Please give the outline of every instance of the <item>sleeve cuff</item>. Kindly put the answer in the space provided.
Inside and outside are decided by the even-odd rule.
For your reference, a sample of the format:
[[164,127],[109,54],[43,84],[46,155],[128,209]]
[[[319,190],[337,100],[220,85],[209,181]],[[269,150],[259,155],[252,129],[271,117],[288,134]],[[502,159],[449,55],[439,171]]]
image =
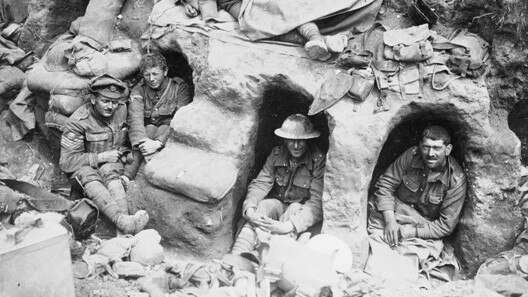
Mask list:
[[247,204],[249,205],[244,205],[243,208],[243,210],[242,214],[245,218],[247,210],[251,208],[255,209],[256,211],[257,207],[258,206],[251,204]]
[[384,202],[380,203],[377,203],[377,207],[378,211],[382,212],[388,210],[394,210],[395,208],[395,203],[393,202]]
[[428,232],[428,228],[426,227],[418,227],[420,226],[416,227],[416,233],[418,238],[428,238],[429,236]]
[[98,166],[98,155],[97,153],[93,153],[89,155],[89,163],[92,168],[97,168]]

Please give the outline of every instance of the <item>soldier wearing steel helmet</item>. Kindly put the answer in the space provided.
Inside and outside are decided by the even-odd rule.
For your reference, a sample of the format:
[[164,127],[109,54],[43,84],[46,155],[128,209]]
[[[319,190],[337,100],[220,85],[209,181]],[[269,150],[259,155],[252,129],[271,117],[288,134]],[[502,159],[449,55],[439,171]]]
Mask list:
[[107,74],[96,77],[89,82],[89,89],[92,94],[90,102],[78,108],[71,116],[65,126],[61,141],[60,168],[77,180],[83,186],[85,193],[112,222],[124,233],[136,233],[143,229],[149,218],[147,213],[143,209],[129,216],[125,190],[122,181],[123,177],[130,173],[129,166],[124,155],[127,132],[127,109],[125,103],[128,93],[128,88],[123,82]]
[[280,128],[275,130],[275,134],[284,139],[284,144],[273,149],[258,176],[250,183],[246,199],[243,204],[243,215],[248,220],[241,230],[232,249],[232,253],[237,254],[254,250],[256,239],[254,228],[261,228],[274,234],[290,234],[295,235],[305,231],[322,220],[322,202],[323,180],[325,165],[325,156],[310,140],[320,136],[320,132],[315,130],[311,122],[305,115],[295,114],[290,116],[285,120]]

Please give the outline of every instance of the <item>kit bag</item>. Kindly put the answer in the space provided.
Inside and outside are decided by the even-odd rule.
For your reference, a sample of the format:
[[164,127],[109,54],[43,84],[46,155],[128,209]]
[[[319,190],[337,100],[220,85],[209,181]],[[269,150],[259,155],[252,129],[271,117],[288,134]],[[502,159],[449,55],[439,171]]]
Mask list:
[[427,24],[424,24],[419,26],[415,26],[403,29],[393,30],[386,31],[383,35],[383,41],[385,45],[383,54],[386,59],[404,62],[418,62],[427,60],[433,56],[433,47],[429,39],[431,33]]
[[476,34],[468,32],[467,29],[458,29],[451,34],[450,43],[454,48],[451,50],[451,54],[448,62],[451,71],[464,77],[477,77],[481,75],[485,72],[484,62],[489,58],[489,49],[490,45],[484,40]]

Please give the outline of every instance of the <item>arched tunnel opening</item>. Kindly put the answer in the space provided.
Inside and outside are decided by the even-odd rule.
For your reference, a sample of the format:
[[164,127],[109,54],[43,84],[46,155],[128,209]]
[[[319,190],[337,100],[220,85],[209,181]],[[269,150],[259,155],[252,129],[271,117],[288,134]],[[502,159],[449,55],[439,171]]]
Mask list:
[[183,54],[177,51],[162,51],[161,53],[165,58],[167,62],[168,68],[168,72],[167,76],[172,78],[174,77],[178,77],[182,79],[186,82],[190,89],[191,93],[191,98],[194,98],[194,86],[193,79],[192,74],[193,76],[193,70],[186,59]]
[[[433,125],[438,125],[444,127],[450,134],[453,147],[451,154],[465,171],[465,155],[467,151],[466,145],[468,140],[468,125],[458,120],[455,114],[444,113],[420,112],[405,117],[391,130],[385,142],[379,155],[378,160],[373,172],[368,194],[369,200],[374,199],[375,185],[379,178],[394,161],[409,148],[419,144],[423,130],[427,127]],[[455,254],[457,254],[456,248],[457,228],[455,228],[454,232],[444,240],[455,247]],[[467,207],[467,198],[463,207]]]
[[[274,134],[275,129],[280,128],[283,122],[288,116],[298,113],[307,115],[310,105],[313,101],[313,97],[301,88],[288,80],[287,78],[279,76],[273,79],[265,88],[263,94],[263,102],[259,110],[259,123],[256,137],[255,152],[255,161],[250,174],[250,180],[257,176],[268,156],[273,148],[282,144],[283,140]],[[328,140],[329,132],[328,123],[326,117],[322,112],[313,116],[308,117],[313,124],[315,129],[321,132],[321,136],[311,141],[325,153],[328,149]]]
[[508,125],[510,129],[514,132],[521,142],[521,163],[526,166],[528,163],[528,125],[525,124],[528,122],[528,101],[523,100],[516,103],[513,107],[511,111],[508,116]]
[[[264,89],[262,104],[258,112],[258,118],[259,122],[256,136],[254,160],[253,164],[248,176],[248,184],[257,176],[274,147],[283,144],[284,140],[274,134],[275,130],[281,127],[284,120],[289,116],[296,113],[307,115],[310,106],[314,98],[301,87],[293,83],[283,76],[279,76],[271,79],[271,80]],[[328,149],[329,143],[329,131],[327,119],[323,112],[309,117],[309,118],[317,131],[322,132],[318,138],[309,141],[325,153]],[[242,198],[239,203],[235,216],[235,221],[238,221],[241,216],[241,209],[244,198]]]

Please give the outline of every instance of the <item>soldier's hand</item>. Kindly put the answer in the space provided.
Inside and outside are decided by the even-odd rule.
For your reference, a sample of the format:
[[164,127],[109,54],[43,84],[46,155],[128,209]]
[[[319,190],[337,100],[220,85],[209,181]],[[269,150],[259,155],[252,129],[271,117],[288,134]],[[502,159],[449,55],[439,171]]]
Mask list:
[[400,233],[402,238],[404,239],[409,238],[416,237],[416,228],[413,226],[409,224],[403,224],[405,225],[400,225]]
[[250,208],[246,210],[245,215],[246,219],[250,222],[249,223],[255,226],[260,226],[261,223],[263,219],[260,215],[256,214],[256,209],[254,208]]
[[148,139],[144,141],[138,146],[141,152],[144,156],[150,155],[156,152],[162,147],[162,143],[160,142],[161,141]]
[[394,220],[392,221],[385,222],[384,237],[385,241],[393,248],[399,243],[399,237],[400,225]]
[[128,191],[128,185],[129,187],[130,179],[126,176],[122,175],[121,174],[120,179],[126,191],[127,189]]
[[273,234],[287,234],[293,232],[295,229],[294,225],[289,221],[279,221],[271,219],[266,217],[260,223],[259,227]]
[[188,17],[192,18],[197,16],[198,15],[198,11],[191,5],[189,4],[185,4],[185,13]]
[[117,162],[122,153],[120,151],[116,150],[110,150],[112,151],[107,151],[100,153],[97,155],[99,163],[113,163]]

